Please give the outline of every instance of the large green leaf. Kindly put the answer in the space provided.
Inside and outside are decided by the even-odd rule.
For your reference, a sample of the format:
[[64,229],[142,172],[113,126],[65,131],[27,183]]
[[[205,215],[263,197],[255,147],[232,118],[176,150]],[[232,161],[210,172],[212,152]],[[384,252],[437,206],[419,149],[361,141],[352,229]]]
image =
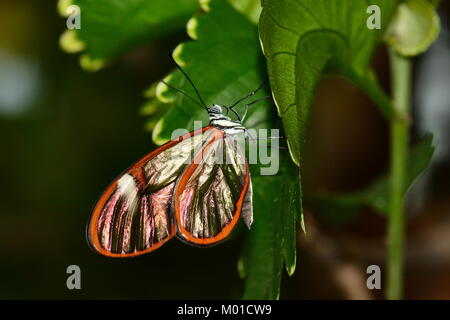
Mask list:
[[[365,205],[370,207],[381,214],[386,215],[389,213],[389,178],[387,175],[380,178],[363,190],[351,193],[343,194],[331,194],[325,193],[317,194],[311,198],[313,204],[324,216],[330,222],[338,224],[345,223],[355,216],[360,206]],[[428,167],[435,149],[433,143],[432,135],[428,134],[419,141],[410,152],[408,157],[407,178],[405,182],[405,195],[422,172]]]
[[[306,130],[316,87],[321,76],[325,73],[337,73],[347,76],[372,97],[387,116],[394,116],[389,100],[377,84],[369,66],[371,57],[390,16],[398,1],[394,0],[359,1],[351,0],[265,0],[259,24],[259,32],[264,53],[267,60],[270,79],[277,107],[285,128],[292,158],[298,166],[300,162],[300,151],[305,139]],[[369,5],[378,5],[381,10],[381,30],[369,30],[366,23],[368,18],[367,9]]]
[[[82,66],[94,68],[103,65],[104,61],[112,59],[140,45],[145,44],[168,35],[184,28],[187,21],[198,8],[198,0],[105,0],[76,0],[72,1],[60,0],[59,10],[62,15],[67,15],[67,8],[72,4],[80,6],[81,30],[67,30],[62,39],[63,48],[73,52],[74,45],[79,50],[86,48],[82,61]],[[80,40],[85,45],[80,47]]]
[[[264,60],[260,50],[257,28],[247,17],[237,11],[225,0],[214,0],[210,2],[202,2],[203,9],[209,13],[191,19],[188,24],[188,33],[195,41],[186,42],[178,46],[174,53],[174,57],[196,84],[203,98],[208,105],[214,103],[228,105],[258,87],[263,81],[265,74]],[[295,270],[295,235],[298,218],[301,214],[299,178],[298,168],[292,164],[286,151],[280,150],[283,160],[282,171],[275,176],[260,176],[259,166],[252,166],[252,176],[254,195],[254,222],[247,238],[246,249],[239,270],[247,277],[245,298],[277,298],[279,290],[280,277],[285,261],[287,270],[291,273]],[[156,91],[158,104],[164,103],[167,109],[166,113],[157,124],[153,132],[153,138],[156,143],[162,143],[172,138],[172,132],[179,128],[194,129],[194,120],[203,120],[203,125],[207,125],[207,113],[188,98],[160,83]],[[250,107],[248,117],[244,124],[248,128],[276,128],[279,123],[273,104],[266,100]],[[196,94],[179,71],[175,71],[165,78],[169,83],[193,96]],[[257,97],[270,94],[269,88],[265,88]],[[285,196],[285,200],[281,201],[282,190],[293,193]],[[296,195],[296,202],[291,198]]]

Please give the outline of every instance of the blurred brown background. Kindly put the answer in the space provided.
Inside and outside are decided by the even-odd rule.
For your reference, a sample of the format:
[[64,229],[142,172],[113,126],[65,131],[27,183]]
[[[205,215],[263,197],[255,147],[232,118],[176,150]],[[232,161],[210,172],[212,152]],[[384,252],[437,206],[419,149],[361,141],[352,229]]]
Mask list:
[[[47,1],[0,1],[0,177],[0,299],[143,298],[240,298],[244,286],[235,269],[242,247],[242,235],[213,248],[202,250],[172,240],[161,250],[132,260],[112,260],[95,255],[86,244],[84,230],[91,208],[106,185],[131,163],[154,148],[150,134],[144,130],[145,119],[139,115],[139,106],[145,101],[141,93],[172,68],[166,53],[185,38],[183,34],[138,50],[103,71],[88,73],[80,69],[77,56],[63,53],[57,44],[66,22],[57,15],[55,2]],[[406,299],[450,299],[450,58],[449,7],[447,2],[441,12],[443,27],[439,40],[428,53],[415,61],[413,137],[417,138],[427,131],[435,132],[436,156],[431,167],[412,191],[408,205],[408,239],[406,271]],[[389,136],[387,123],[364,95],[345,79],[325,78],[320,85],[312,122],[303,179],[306,196],[322,190],[337,192],[359,190],[388,169]],[[371,264],[384,265],[386,219],[365,207],[350,223],[337,224],[325,219],[311,207],[305,206],[308,235],[299,235],[297,271],[292,278],[284,276],[280,298],[363,299],[382,299],[384,290],[369,291],[365,286],[366,267]],[[380,46],[373,63],[385,88],[389,91],[389,71],[385,48]],[[69,291],[66,287],[66,267],[72,264],[80,265],[82,272],[82,290]]]

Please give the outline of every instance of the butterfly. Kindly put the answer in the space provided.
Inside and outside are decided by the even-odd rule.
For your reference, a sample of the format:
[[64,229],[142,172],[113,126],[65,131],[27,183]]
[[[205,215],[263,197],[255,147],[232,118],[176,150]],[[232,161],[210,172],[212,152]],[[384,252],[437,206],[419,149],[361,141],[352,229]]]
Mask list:
[[[229,236],[241,216],[249,229],[253,221],[252,198],[252,187],[249,166],[236,137],[247,131],[242,125],[250,105],[267,97],[260,98],[246,105],[242,119],[234,108],[240,103],[260,90],[266,82],[248,95],[240,99],[229,107],[216,104],[207,107],[192,81],[180,66],[174,62],[178,68],[189,81],[201,102],[163,81],[169,87],[187,96],[207,111],[209,116],[209,125],[181,136],[164,144],[135,163],[108,186],[96,204],[87,225],[87,239],[92,249],[98,253],[110,257],[133,257],[156,250],[173,237],[192,245],[204,247],[218,244]],[[224,113],[224,109],[230,110],[236,115],[238,120],[233,120]],[[220,154],[225,161],[218,161]]]

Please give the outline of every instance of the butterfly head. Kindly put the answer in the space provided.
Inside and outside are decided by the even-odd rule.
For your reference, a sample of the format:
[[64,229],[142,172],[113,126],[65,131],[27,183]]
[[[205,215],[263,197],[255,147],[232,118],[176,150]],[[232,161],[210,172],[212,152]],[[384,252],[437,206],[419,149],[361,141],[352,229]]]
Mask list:
[[208,110],[208,113],[211,115],[209,116],[220,115],[222,114],[222,108],[221,106],[217,104],[213,104]]
[[[210,122],[216,120],[222,120],[231,121],[231,120],[227,115],[223,114],[223,109],[228,107],[221,106],[217,104],[213,104],[210,108],[207,109],[209,115],[210,121]],[[227,112],[228,114],[228,110],[227,108]]]

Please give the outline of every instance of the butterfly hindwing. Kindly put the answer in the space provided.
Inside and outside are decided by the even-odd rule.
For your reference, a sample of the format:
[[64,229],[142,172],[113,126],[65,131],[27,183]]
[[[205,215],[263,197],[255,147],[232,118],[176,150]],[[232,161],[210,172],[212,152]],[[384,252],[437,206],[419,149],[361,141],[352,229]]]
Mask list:
[[218,243],[229,235],[238,221],[242,211],[245,215],[244,219],[247,224],[251,224],[251,188],[250,176],[247,162],[234,136],[227,136],[220,130],[214,129],[214,135],[203,148],[201,153],[197,154],[193,163],[187,166],[176,185],[173,200],[173,209],[178,229],[177,236],[182,240],[189,243],[199,245],[210,245]]

